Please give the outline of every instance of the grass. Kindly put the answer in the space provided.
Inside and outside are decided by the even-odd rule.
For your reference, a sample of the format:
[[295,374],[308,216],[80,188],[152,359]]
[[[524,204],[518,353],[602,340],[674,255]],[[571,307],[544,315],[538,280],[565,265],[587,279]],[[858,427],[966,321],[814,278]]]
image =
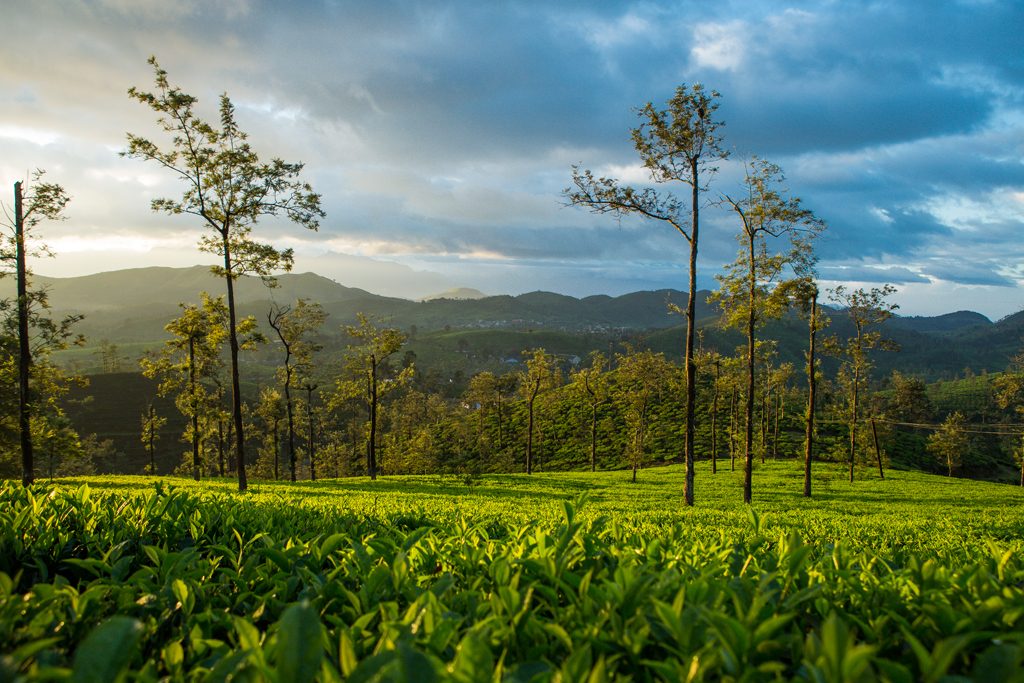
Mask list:
[[740,473],[699,464],[695,508],[681,505],[684,474],[679,466],[644,470],[634,485],[626,472],[488,475],[468,480],[439,476],[363,478],[312,482],[253,482],[247,494],[236,493],[234,482],[135,477],[87,477],[26,491],[13,483],[0,485],[0,680],[81,678],[145,680],[453,680],[460,681],[765,680],[863,681],[1018,680],[1024,660],[1024,492],[1015,487],[892,471],[882,480],[865,469],[851,485],[840,467],[818,464],[812,500],[802,498],[802,470],[791,460],[757,466],[752,507],[740,502]]
[[[365,477],[297,483],[262,481],[251,484],[248,499],[269,508],[282,504],[327,515],[325,520],[341,515],[372,517],[416,514],[438,525],[448,525],[461,514],[476,522],[501,522],[510,526],[555,522],[563,516],[563,504],[587,495],[580,515],[588,520],[607,514],[639,531],[654,530],[665,524],[679,524],[695,529],[740,532],[748,525],[748,506],[741,501],[742,470],[730,471],[728,462],[721,463],[717,474],[711,475],[709,463],[700,461],[695,482],[696,504],[692,509],[682,506],[685,473],[681,465],[640,470],[638,483],[632,485],[628,471],[480,475],[465,483],[461,476],[383,476],[374,482]],[[883,481],[874,471],[858,470],[856,482],[848,483],[845,467],[827,463],[817,463],[812,481],[813,497],[802,497],[803,465],[792,460],[754,464],[752,511],[759,513],[763,529],[774,534],[797,530],[816,543],[846,542],[856,544],[909,543],[917,548],[980,547],[987,541],[1024,542],[1024,491],[1018,487],[934,476],[913,471],[888,471]],[[67,479],[68,484],[88,484],[97,491],[145,488],[164,481],[185,489],[237,497],[235,480],[207,480],[198,484],[188,479],[102,476]],[[325,522],[318,530],[327,532],[331,525]]]

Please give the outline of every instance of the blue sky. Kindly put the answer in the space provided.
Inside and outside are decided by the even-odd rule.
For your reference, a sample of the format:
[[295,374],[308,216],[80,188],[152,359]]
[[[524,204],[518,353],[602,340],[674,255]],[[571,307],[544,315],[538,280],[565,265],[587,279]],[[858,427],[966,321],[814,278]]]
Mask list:
[[[259,236],[297,251],[296,267],[380,292],[414,297],[459,284],[498,294],[544,289],[578,295],[685,286],[685,243],[667,227],[612,219],[565,206],[561,196],[574,162],[636,184],[645,180],[628,136],[638,105],[664,102],[679,84],[699,82],[722,93],[723,136],[733,155],[712,181],[709,198],[736,190],[744,158],[758,153],[784,168],[789,189],[830,225],[819,246],[823,279],[856,285],[896,284],[903,314],[930,314],[970,308],[996,318],[1024,308],[1024,4],[1015,1],[618,3],[568,2],[304,2],[120,0],[38,1],[5,10],[5,40],[0,46],[0,178],[5,188],[39,166],[74,195],[68,221],[43,228],[59,257],[35,266],[41,274],[66,275],[144,265],[186,265],[209,260],[194,249],[200,228],[187,218],[151,214],[148,200],[181,191],[159,169],[118,156],[127,131],[158,137],[153,115],[125,94],[129,86],[151,86],[150,53],[213,119],[218,94],[228,91],[256,150],[306,164],[305,176],[322,195],[327,217],[317,234],[272,221],[260,226]],[[709,206],[701,231],[701,286],[714,287],[713,275],[735,254],[735,218]]]

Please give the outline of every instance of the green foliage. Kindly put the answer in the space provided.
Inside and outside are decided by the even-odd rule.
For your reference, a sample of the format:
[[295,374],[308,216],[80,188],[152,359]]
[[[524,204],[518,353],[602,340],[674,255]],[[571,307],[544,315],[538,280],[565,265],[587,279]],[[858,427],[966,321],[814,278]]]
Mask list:
[[[572,166],[572,186],[562,192],[571,205],[584,207],[595,213],[626,217],[635,217],[673,228],[689,245],[687,301],[686,309],[669,302],[669,309],[684,316],[687,322],[683,356],[685,369],[684,454],[688,470],[685,492],[685,504],[692,505],[694,501],[694,446],[696,410],[695,341],[697,322],[697,260],[699,232],[700,194],[707,190],[708,179],[717,172],[716,163],[729,155],[718,132],[723,123],[715,119],[721,94],[696,83],[679,85],[664,109],[656,108],[650,101],[637,111],[641,124],[630,132],[633,143],[649,176],[646,186],[633,187],[609,177],[595,177],[591,170]],[[653,185],[673,187],[677,183],[690,191],[681,196],[673,190]]]
[[651,426],[652,407],[657,399],[673,389],[673,368],[662,354],[656,354],[650,351],[622,354],[616,357],[618,368],[615,378],[617,386],[616,397],[621,407],[629,437],[628,453],[634,481],[636,481],[637,470],[645,465],[645,448]]
[[218,274],[232,279],[246,272],[267,275],[279,268],[289,269],[292,258],[291,251],[277,252],[274,248],[250,239],[252,227],[262,216],[282,215],[304,227],[315,230],[323,213],[317,196],[309,185],[297,179],[304,165],[286,163],[279,159],[262,163],[247,141],[236,120],[234,107],[226,93],[220,97],[220,127],[212,125],[197,116],[194,109],[198,100],[170,83],[167,72],[160,67],[155,57],[148,59],[154,70],[156,91],[152,93],[131,87],[128,95],[153,110],[158,116],[158,125],[170,138],[170,145],[164,148],[146,138],[128,133],[128,149],[122,155],[156,163],[186,184],[181,200],[159,198],[152,201],[152,210],[173,215],[186,214],[198,217],[218,234],[201,239],[200,249],[225,257],[225,264]]
[[[186,421],[182,440],[193,444],[192,466],[196,479],[201,475],[203,461],[209,459],[202,446],[212,431],[223,431],[220,426],[225,420],[223,404],[224,385],[223,370],[223,348],[229,337],[230,313],[223,296],[214,298],[205,292],[200,292],[201,304],[180,304],[181,315],[168,323],[164,328],[172,337],[165,340],[162,351],[148,353],[140,359],[143,375],[159,382],[157,390],[161,397],[174,397],[175,405]],[[240,338],[240,350],[250,350],[263,339],[256,326],[255,318],[249,317],[236,322],[236,331]],[[218,450],[223,453],[223,441]]]
[[[278,382],[283,389],[286,419],[289,468],[292,481],[296,480],[297,474],[296,429],[295,424],[296,402],[292,392],[304,382],[306,386],[316,388],[312,382],[313,364],[313,354],[323,348],[311,338],[326,320],[326,314],[320,304],[298,299],[294,306],[282,306],[275,304],[267,314],[267,322],[273,330],[284,352],[283,365],[279,366],[276,373]],[[307,413],[308,419],[312,420],[311,413]],[[307,405],[307,410],[311,410],[311,406]],[[314,465],[311,460],[311,472]]]
[[472,489],[438,476],[260,484],[245,496],[230,493],[229,485],[109,477],[65,486],[23,488],[0,483],[0,669],[6,678],[238,680],[517,680],[537,676],[567,680],[940,680],[944,675],[1008,681],[1024,662],[1023,495],[1017,488],[902,473],[846,486],[837,470],[819,467],[815,501],[799,498],[800,468],[784,462],[763,467],[755,507],[746,511],[734,494],[740,480],[725,475],[706,480],[698,509],[677,505],[685,473],[677,468],[653,470],[635,485],[622,473],[482,476]]
[[398,371],[394,371],[389,362],[389,358],[398,352],[406,341],[406,335],[396,328],[378,326],[378,322],[359,312],[357,325],[346,326],[345,330],[352,341],[349,345],[342,375],[336,379],[335,389],[328,403],[336,410],[343,409],[347,402],[354,402],[364,406],[367,414],[365,426],[366,457],[366,471],[372,478],[376,477],[379,467],[376,455],[378,440],[378,411],[381,403],[387,396],[408,383],[414,374],[414,366],[410,365]]
[[0,402],[0,473],[14,468],[15,460],[20,460],[22,481],[27,485],[34,481],[35,469],[33,442],[36,434],[54,430],[65,419],[58,402],[74,379],[51,362],[52,353],[83,342],[81,335],[75,335],[71,328],[84,317],[75,313],[57,321],[48,314],[49,298],[45,287],[33,286],[33,276],[27,257],[35,255],[53,255],[40,241],[35,229],[42,220],[62,220],[64,210],[70,198],[61,185],[41,181],[45,171],[37,169],[27,192],[23,191],[24,181],[14,183],[14,206],[0,205],[0,278],[14,276],[16,297],[0,299],[0,387],[5,398]]
[[155,163],[181,181],[186,186],[180,199],[157,198],[150,201],[153,211],[175,215],[185,214],[198,218],[209,231],[200,236],[199,249],[219,256],[222,262],[210,270],[226,281],[229,349],[232,391],[232,414],[235,431],[239,490],[246,490],[244,422],[241,399],[238,353],[240,347],[233,282],[245,273],[253,273],[271,283],[274,271],[291,269],[293,258],[292,250],[279,251],[272,245],[256,241],[252,236],[253,227],[263,217],[280,215],[305,228],[316,230],[323,215],[319,197],[306,182],[299,181],[302,163],[287,163],[278,158],[263,162],[249,144],[235,117],[235,108],[226,93],[220,97],[219,128],[196,116],[194,108],[198,100],[172,84],[154,56],[148,60],[154,71],[156,92],[148,92],[132,87],[127,94],[156,113],[158,126],[169,138],[169,145],[162,147],[146,138],[128,133],[128,149],[122,155]]
[[964,452],[969,448],[969,438],[965,431],[966,422],[962,413],[956,412],[948,416],[939,428],[928,439],[928,449],[947,469],[947,476],[952,476],[953,470],[959,468],[963,460]]

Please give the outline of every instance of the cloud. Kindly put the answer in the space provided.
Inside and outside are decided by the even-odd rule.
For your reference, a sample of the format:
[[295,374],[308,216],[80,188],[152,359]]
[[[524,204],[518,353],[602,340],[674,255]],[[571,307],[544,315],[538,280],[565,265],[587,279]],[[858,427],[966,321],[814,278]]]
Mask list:
[[[202,227],[185,217],[151,214],[150,199],[181,194],[181,187],[157,167],[118,157],[128,131],[159,137],[153,113],[126,96],[127,87],[153,84],[146,58],[155,53],[176,83],[200,98],[199,111],[215,120],[217,95],[228,91],[257,152],[307,164],[303,174],[322,195],[328,216],[319,235],[302,233],[277,220],[260,226],[260,234],[285,243],[393,257],[414,266],[434,255],[441,267],[496,292],[486,281],[495,272],[510,286],[524,280],[567,291],[664,284],[680,282],[685,246],[679,236],[643,221],[617,220],[561,206],[573,162],[636,184],[648,181],[629,139],[637,105],[665,102],[678,84],[700,81],[722,92],[723,135],[735,158],[713,179],[707,199],[738,187],[738,162],[749,153],[763,154],[787,170],[790,189],[831,225],[820,246],[823,271],[912,283],[919,289],[962,285],[963,297],[985,285],[1002,290],[1022,280],[1020,236],[1024,174],[1024,83],[1018,26],[1024,25],[1024,5],[1008,0],[969,5],[960,2],[812,3],[735,2],[678,4],[631,2],[414,3],[393,1],[357,4],[315,0],[290,3],[101,0],[93,3],[41,0],[4,14],[8,39],[0,46],[1,178],[16,179],[41,165],[74,196],[67,223],[44,226],[47,236],[108,244],[111,234],[139,244]],[[706,281],[736,253],[734,216],[708,205],[702,215],[701,269]]]
[[1017,280],[1000,273],[998,264],[991,261],[965,261],[947,257],[934,259],[925,262],[925,266],[935,278],[949,282],[965,285],[981,285],[999,287],[1014,287],[1018,284]]
[[821,280],[838,283],[854,282],[863,283],[889,283],[893,284],[924,283],[932,282],[929,278],[906,267],[878,265],[855,264],[853,265],[828,265],[820,267],[819,272]]
[[749,42],[743,21],[733,21],[726,23],[705,23],[695,26],[693,34],[694,43],[690,51],[695,69],[708,68],[717,71],[737,71],[744,65],[746,53],[745,47]]

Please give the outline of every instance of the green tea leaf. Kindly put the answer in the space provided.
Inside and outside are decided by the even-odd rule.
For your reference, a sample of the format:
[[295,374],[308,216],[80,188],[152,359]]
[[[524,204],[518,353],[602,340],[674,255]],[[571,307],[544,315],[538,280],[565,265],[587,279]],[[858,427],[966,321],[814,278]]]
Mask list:
[[311,683],[319,671],[323,654],[321,639],[321,625],[316,611],[305,602],[290,605],[284,612],[280,620],[277,642],[277,669],[279,680],[291,683]]
[[97,626],[76,649],[72,666],[73,670],[72,679],[73,683],[109,683],[119,679],[133,657],[143,632],[142,624],[134,619],[122,616],[115,616]]

